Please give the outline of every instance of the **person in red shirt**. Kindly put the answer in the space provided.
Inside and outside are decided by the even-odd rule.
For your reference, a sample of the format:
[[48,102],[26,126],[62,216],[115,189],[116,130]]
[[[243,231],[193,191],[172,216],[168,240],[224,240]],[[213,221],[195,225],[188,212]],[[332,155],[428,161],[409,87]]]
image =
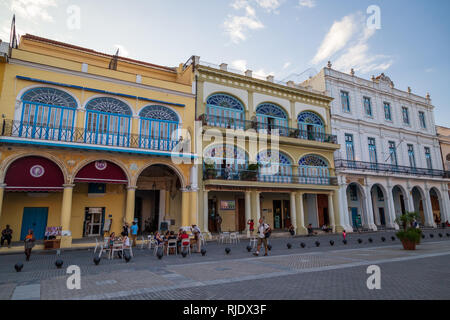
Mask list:
[[250,236],[253,236],[254,228],[254,223],[253,219],[250,219],[247,223],[249,226]]

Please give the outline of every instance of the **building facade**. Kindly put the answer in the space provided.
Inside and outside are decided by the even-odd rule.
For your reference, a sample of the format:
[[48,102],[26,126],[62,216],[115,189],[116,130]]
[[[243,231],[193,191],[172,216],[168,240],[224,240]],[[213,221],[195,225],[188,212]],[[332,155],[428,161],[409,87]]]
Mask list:
[[[436,128],[440,145],[442,157],[442,161],[443,161],[445,173],[447,178],[450,179],[450,128],[440,126],[436,126]],[[450,180],[448,183],[449,189],[450,189]],[[449,198],[450,196],[450,191],[449,192]]]
[[[173,229],[196,222],[197,193],[195,186],[193,142],[184,132],[194,131],[195,95],[192,91],[192,67],[180,66],[171,68],[97,52],[87,49],[26,34],[17,46],[10,48],[7,59],[0,62],[1,79],[0,106],[2,117],[0,141],[0,225],[9,224],[14,231],[13,241],[22,240],[28,229],[33,228],[37,238],[42,240],[46,227],[62,227],[63,235],[62,246],[70,246],[73,239],[102,235],[104,231],[120,233],[123,223],[137,220],[141,231],[155,231],[164,220]],[[179,146],[183,146],[183,153],[176,151]]]
[[212,232],[217,232],[217,215],[222,218],[221,231],[249,231],[248,220],[253,219],[256,227],[260,216],[276,230],[286,230],[292,226],[300,234],[307,234],[306,226],[310,224],[316,228],[326,225],[338,231],[343,229],[339,218],[338,187],[336,183],[333,154],[339,148],[335,136],[331,135],[330,108],[331,98],[318,91],[308,90],[293,83],[276,83],[272,77],[263,78],[255,77],[249,69],[245,73],[229,69],[226,64],[216,65],[199,61],[199,57],[193,57],[197,100],[196,113],[201,125],[202,139],[196,138],[196,153],[203,157],[198,169],[199,184],[199,220],[203,229]]
[[388,228],[398,228],[395,218],[408,210],[420,213],[420,224],[434,228],[437,222],[448,220],[450,207],[448,192],[448,181],[445,177],[438,138],[436,133],[433,106],[429,95],[422,97],[412,93],[410,87],[406,92],[396,89],[393,82],[383,74],[368,80],[355,76],[353,70],[348,74],[333,70],[330,62],[327,67],[322,69],[317,75],[304,82],[303,86],[310,86],[318,90],[325,90],[334,99],[331,105],[331,121],[332,131],[338,138],[341,148],[335,153],[336,171],[339,183],[341,218],[346,229],[350,230],[361,227],[373,230]]

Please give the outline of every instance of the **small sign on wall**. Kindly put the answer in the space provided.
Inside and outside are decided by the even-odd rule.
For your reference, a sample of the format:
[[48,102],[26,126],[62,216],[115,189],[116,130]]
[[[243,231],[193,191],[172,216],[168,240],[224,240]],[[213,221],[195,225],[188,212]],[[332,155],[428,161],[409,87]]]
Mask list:
[[235,210],[236,208],[236,201],[234,200],[225,200],[227,201],[222,200],[221,202],[220,200],[220,209],[223,210]]

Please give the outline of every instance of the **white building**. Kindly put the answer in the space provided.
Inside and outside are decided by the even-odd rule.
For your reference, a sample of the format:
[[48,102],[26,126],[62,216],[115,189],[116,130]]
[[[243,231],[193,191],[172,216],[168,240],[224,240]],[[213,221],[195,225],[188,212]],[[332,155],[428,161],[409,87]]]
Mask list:
[[383,74],[368,80],[355,76],[353,70],[348,74],[333,70],[330,63],[316,75],[302,84],[310,87],[323,91],[335,99],[331,105],[332,133],[336,135],[341,148],[335,154],[335,163],[340,189],[340,209],[342,225],[349,230],[359,227],[375,230],[382,228],[398,228],[395,220],[402,212],[409,211],[419,212],[422,225],[436,227],[436,223],[450,220],[450,203],[448,193],[448,185],[449,179],[445,179],[439,143],[430,96],[424,97],[413,94],[409,87],[407,92],[396,89],[393,82]]

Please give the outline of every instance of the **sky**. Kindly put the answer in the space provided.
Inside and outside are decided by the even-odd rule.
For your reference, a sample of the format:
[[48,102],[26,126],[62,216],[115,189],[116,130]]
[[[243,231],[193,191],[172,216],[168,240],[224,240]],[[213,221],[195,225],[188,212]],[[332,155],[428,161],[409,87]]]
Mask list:
[[12,17],[16,13],[16,28],[20,35],[28,33],[89,48],[102,52],[113,54],[119,49],[119,55],[166,66],[175,66],[186,61],[193,55],[199,55],[202,61],[218,64],[225,62],[232,68],[243,71],[249,69],[259,75],[274,75],[276,80],[288,80],[301,81],[319,71],[330,60],[334,68],[347,73],[353,68],[357,76],[368,79],[383,72],[394,82],[396,88],[406,91],[408,86],[418,95],[425,96],[429,91],[435,110],[436,124],[450,127],[450,1],[446,0],[197,0],[76,0],[0,0],[0,38],[8,42]]

